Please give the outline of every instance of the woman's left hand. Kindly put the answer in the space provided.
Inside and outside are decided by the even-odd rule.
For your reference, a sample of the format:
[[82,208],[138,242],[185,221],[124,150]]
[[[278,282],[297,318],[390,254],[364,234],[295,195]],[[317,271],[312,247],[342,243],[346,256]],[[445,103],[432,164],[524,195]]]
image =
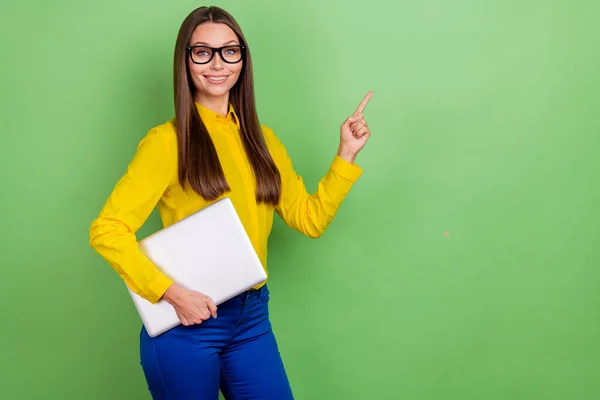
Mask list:
[[342,124],[340,128],[340,145],[338,151],[338,155],[350,163],[353,163],[355,158],[358,153],[365,145],[371,133],[367,123],[363,116],[363,112],[373,93],[374,92],[368,92],[352,116],[346,119]]

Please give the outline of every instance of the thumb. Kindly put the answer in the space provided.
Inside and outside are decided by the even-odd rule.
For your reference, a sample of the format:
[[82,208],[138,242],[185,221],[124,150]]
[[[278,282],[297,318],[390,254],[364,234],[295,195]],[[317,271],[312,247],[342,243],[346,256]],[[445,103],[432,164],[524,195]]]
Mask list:
[[209,300],[208,303],[208,307],[210,311],[213,318],[217,318],[217,308],[215,304],[214,304],[212,300]]

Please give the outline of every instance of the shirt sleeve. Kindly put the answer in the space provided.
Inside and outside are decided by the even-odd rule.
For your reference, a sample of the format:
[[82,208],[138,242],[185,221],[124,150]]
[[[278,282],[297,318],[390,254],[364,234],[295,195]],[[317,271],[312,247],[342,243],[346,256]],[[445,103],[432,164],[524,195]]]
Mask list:
[[136,232],[143,225],[169,185],[177,178],[177,162],[170,142],[177,139],[168,137],[170,133],[164,129],[153,128],[139,143],[136,152],[125,173],[117,183],[98,216],[92,223],[90,229],[90,246],[101,255],[122,278],[130,289],[152,303],[158,302],[172,281],[157,268],[140,250],[136,237]]
[[309,237],[316,238],[322,235],[332,220],[352,186],[363,172],[361,168],[354,164],[349,163],[337,155],[333,159],[329,169],[319,182],[317,190],[313,194],[308,193],[302,178],[295,171],[291,160],[283,144],[274,134],[270,128],[263,127],[274,158],[282,179],[280,201],[276,208],[277,213],[288,226]]

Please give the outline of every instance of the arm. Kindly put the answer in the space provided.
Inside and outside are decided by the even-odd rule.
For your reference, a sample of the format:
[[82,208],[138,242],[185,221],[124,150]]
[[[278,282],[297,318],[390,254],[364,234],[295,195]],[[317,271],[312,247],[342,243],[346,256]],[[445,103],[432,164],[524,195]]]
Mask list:
[[365,145],[370,135],[370,130],[362,114],[373,93],[369,92],[360,103],[354,114],[343,122],[340,128],[340,145],[329,170],[319,183],[317,191],[312,194],[308,194],[302,179],[295,171],[285,148],[270,129],[266,128],[265,132],[274,149],[274,158],[282,177],[281,198],[276,210],[287,225],[309,237],[314,238],[321,236],[334,217],[341,204],[353,185],[362,173],[362,169],[354,164],[355,157]]
[[288,226],[309,237],[314,238],[321,236],[334,217],[342,202],[362,172],[359,167],[345,160],[339,154],[335,156],[329,169],[319,183],[316,191],[312,195],[308,193],[302,178],[295,171],[291,160],[284,146],[268,127],[264,129],[272,145],[274,158],[280,172],[282,181],[280,202],[276,208],[276,212]]
[[137,150],[124,175],[118,182],[103,207],[98,218],[93,221],[90,228],[90,246],[99,253],[124,280],[128,287],[141,296],[153,303],[157,302],[172,283],[140,250],[135,235],[137,231],[144,223],[170,184],[177,179],[177,162],[173,147],[173,140],[176,148],[176,137],[168,137],[171,133],[154,128],[140,141]]

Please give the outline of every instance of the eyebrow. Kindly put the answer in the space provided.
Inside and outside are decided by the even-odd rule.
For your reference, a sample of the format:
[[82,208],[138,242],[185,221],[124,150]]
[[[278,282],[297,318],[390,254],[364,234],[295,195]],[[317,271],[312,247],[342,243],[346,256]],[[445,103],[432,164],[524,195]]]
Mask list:
[[[205,42],[202,42],[198,41],[200,42],[196,42],[192,45],[201,45],[209,47],[210,46],[209,44]],[[238,44],[236,40],[233,40],[223,43],[223,45],[234,44]]]

